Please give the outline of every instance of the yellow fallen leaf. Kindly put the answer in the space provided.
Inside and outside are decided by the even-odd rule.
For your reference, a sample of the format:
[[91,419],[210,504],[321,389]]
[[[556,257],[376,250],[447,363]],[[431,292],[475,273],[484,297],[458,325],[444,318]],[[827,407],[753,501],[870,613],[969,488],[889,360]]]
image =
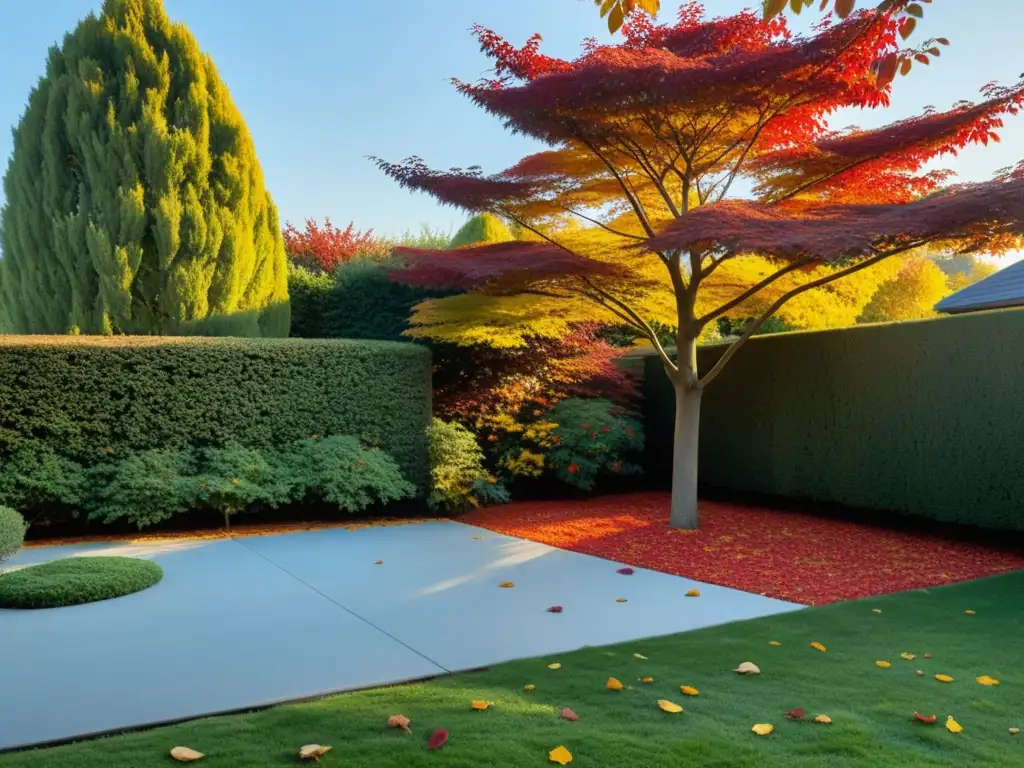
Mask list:
[[305,760],[317,760],[326,754],[333,748],[325,745],[313,744],[300,747],[299,754],[300,759]]
[[683,694],[691,696],[695,696],[699,695],[699,690],[695,688],[690,686],[683,685],[679,687]]
[[616,602],[619,603],[625,603],[627,602],[627,598],[623,598],[619,597],[621,598],[616,598]]
[[743,662],[734,671],[740,674],[749,675],[760,675],[760,670],[756,665],[751,662]]
[[953,682],[953,678],[951,676],[943,674],[936,674],[934,678],[940,682],[949,683]]
[[471,703],[471,707],[473,710],[482,711],[488,709],[490,705],[490,702],[483,700],[473,700]]
[[922,670],[918,669],[916,671],[916,675],[919,676],[923,676],[924,674],[924,672]]
[[561,668],[561,664],[559,663],[553,663],[548,665],[548,668],[552,670],[556,670]]
[[170,756],[175,760],[179,762],[190,762],[202,759],[204,754],[190,748],[178,746],[171,749]]
[[877,608],[872,609],[872,611],[873,613],[880,614],[882,613],[882,610]]
[[892,667],[891,662],[883,660],[879,660],[874,663],[879,667],[886,669]]
[[751,728],[752,732],[760,736],[766,736],[772,733],[774,729],[773,725],[765,723],[756,724]]
[[988,686],[995,686],[999,685],[999,680],[991,677],[987,675],[983,675],[976,678],[977,683],[981,685]]
[[536,685],[532,684],[528,684],[524,685],[524,691],[528,692],[532,692],[536,690]]
[[954,733],[959,733],[963,731],[963,727],[951,716],[947,716],[946,728],[949,732]]
[[973,610],[969,610],[969,609],[965,611],[966,616],[967,615],[974,615],[977,613]]
[[389,717],[387,721],[387,728],[397,728],[401,729],[407,733],[411,733],[409,726],[411,721],[403,715],[397,714]]
[[827,648],[822,644],[818,642],[812,642],[809,646],[821,652],[826,652]]
[[1008,732],[1012,735],[1017,735],[1020,733],[1020,729],[1016,727],[1009,727]]
[[772,640],[774,641],[769,641],[770,645],[778,647],[781,646],[781,642]]
[[683,711],[682,707],[668,700],[658,700],[658,705],[661,710],[668,713],[679,713]]
[[623,690],[623,684],[617,679],[611,676],[606,683],[606,689],[613,690]]
[[560,746],[549,752],[549,760],[564,766],[572,762],[572,755],[564,746]]
[[648,657],[638,653],[634,653],[633,656],[638,659],[643,660],[648,660]]
[[512,588],[515,586],[513,582],[507,581],[503,581],[505,582],[500,582],[498,586],[502,588]]
[[645,678],[641,678],[641,682],[645,684],[650,684],[654,682],[654,678],[652,677],[643,677]]
[[899,654],[902,659],[910,661],[915,659],[916,657],[914,654],[906,652]]
[[821,724],[831,724],[832,722],[831,718],[827,715],[821,714],[814,718],[814,721]]
[[700,591],[697,589],[692,589],[687,591],[685,597],[700,597]]

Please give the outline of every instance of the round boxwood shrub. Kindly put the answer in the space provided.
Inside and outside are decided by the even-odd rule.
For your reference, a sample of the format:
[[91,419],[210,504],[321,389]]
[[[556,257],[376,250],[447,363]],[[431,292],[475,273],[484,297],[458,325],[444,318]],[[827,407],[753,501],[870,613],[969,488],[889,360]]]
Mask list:
[[0,506],[0,565],[17,553],[24,541],[25,532],[27,527],[21,515],[16,511],[8,507]]
[[34,609],[67,606],[99,601],[135,593],[157,584],[163,577],[162,567],[152,561],[125,557],[71,557],[10,572],[0,576],[0,608]]

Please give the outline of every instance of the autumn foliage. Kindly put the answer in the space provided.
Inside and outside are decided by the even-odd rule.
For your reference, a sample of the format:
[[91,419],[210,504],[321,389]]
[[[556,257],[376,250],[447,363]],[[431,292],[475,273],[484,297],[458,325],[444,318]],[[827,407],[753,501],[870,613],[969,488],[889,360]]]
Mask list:
[[348,261],[374,244],[375,240],[372,229],[364,232],[356,230],[352,221],[343,229],[337,227],[326,217],[322,227],[314,219],[308,218],[305,223],[305,229],[301,231],[288,222],[283,232],[286,251],[293,262],[314,271],[331,273],[341,264]]
[[[770,316],[810,301],[811,293],[891,257],[909,256],[926,247],[954,253],[999,252],[1019,246],[1024,228],[1024,174],[1014,170],[982,183],[950,185],[950,173],[931,169],[932,162],[970,145],[995,141],[1003,120],[1024,105],[1024,84],[986,86],[979,103],[966,102],[874,129],[833,130],[828,117],[845,108],[881,110],[888,107],[896,73],[916,24],[918,5],[896,1],[849,13],[844,20],[824,19],[809,36],[793,35],[783,18],[748,12],[707,20],[699,3],[684,3],[674,23],[658,25],[636,13],[623,24],[621,42],[609,46],[587,41],[579,58],[567,60],[541,54],[539,35],[518,49],[490,30],[475,29],[482,51],[493,61],[493,76],[475,83],[455,81],[459,91],[516,133],[541,141],[550,147],[490,176],[476,167],[436,171],[417,158],[378,166],[402,185],[472,212],[492,211],[534,235],[533,239],[454,252],[400,251],[413,265],[395,278],[422,286],[455,287],[472,292],[418,306],[412,333],[477,343],[489,339],[502,346],[524,344],[530,335],[562,336],[580,320],[627,324],[654,346],[690,415],[677,424],[677,456],[685,458],[686,518],[696,520],[696,422],[700,392]],[[699,372],[694,351],[703,330],[728,315],[755,318],[712,369]],[[675,352],[660,344],[654,321],[677,328]],[[748,199],[734,199],[740,188],[752,191]],[[912,56],[935,57],[930,48]]]

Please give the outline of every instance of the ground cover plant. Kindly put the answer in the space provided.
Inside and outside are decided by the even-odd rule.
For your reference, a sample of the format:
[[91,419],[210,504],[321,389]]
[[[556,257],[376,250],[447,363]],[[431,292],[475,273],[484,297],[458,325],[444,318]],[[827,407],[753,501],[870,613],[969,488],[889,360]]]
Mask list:
[[[171,748],[182,745],[206,754],[199,765],[263,768],[297,764],[299,747],[312,743],[332,746],[320,764],[366,768],[551,766],[550,753],[562,746],[572,755],[572,766],[659,768],[666,765],[858,768],[867,764],[881,768],[958,768],[964,765],[1018,765],[1024,758],[1024,742],[1009,729],[1024,727],[1024,647],[1019,643],[1021,573],[964,584],[818,608],[698,631],[504,664],[482,672],[462,674],[414,685],[383,688],[247,714],[204,720],[46,750],[0,755],[0,768],[105,767],[141,768],[168,763]],[[434,752],[426,748],[438,728],[448,732],[447,744]],[[757,665],[761,674],[743,676],[733,671],[746,661]],[[551,622],[572,621],[571,604],[550,617]],[[609,617],[628,612],[630,603],[610,603]],[[395,714],[408,719],[408,731],[387,724]],[[767,737],[752,732],[754,725],[773,726]],[[622,682],[622,690],[608,689],[609,677]],[[823,714],[831,723],[815,722]]]
[[663,524],[669,496],[661,491],[590,499],[584,504],[565,501],[516,502],[500,508],[476,510],[461,520],[505,534],[570,550],[804,604],[817,605],[916,588],[936,586],[1024,568],[1024,548],[971,542],[950,534],[932,533],[928,527],[894,530],[839,519],[742,504],[714,501],[703,501],[704,520],[700,532],[681,532]]
[[163,570],[158,564],[147,560],[123,557],[72,557],[23,568],[0,576],[0,608],[15,609],[42,609],[76,605],[120,597],[144,590],[158,583],[163,578]]

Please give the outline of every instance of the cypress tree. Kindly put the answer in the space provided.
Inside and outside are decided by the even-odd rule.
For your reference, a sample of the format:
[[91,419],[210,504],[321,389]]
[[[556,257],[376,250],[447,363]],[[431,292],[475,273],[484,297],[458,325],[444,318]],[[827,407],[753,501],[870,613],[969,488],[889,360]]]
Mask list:
[[49,52],[45,74],[30,94],[27,108],[14,133],[14,149],[4,179],[6,203],[0,215],[3,257],[0,261],[0,332],[45,333],[286,336],[289,324],[286,258],[277,211],[265,187],[252,139],[210,57],[202,53],[186,26],[171,23],[160,0],[105,0],[100,16],[90,15]]

